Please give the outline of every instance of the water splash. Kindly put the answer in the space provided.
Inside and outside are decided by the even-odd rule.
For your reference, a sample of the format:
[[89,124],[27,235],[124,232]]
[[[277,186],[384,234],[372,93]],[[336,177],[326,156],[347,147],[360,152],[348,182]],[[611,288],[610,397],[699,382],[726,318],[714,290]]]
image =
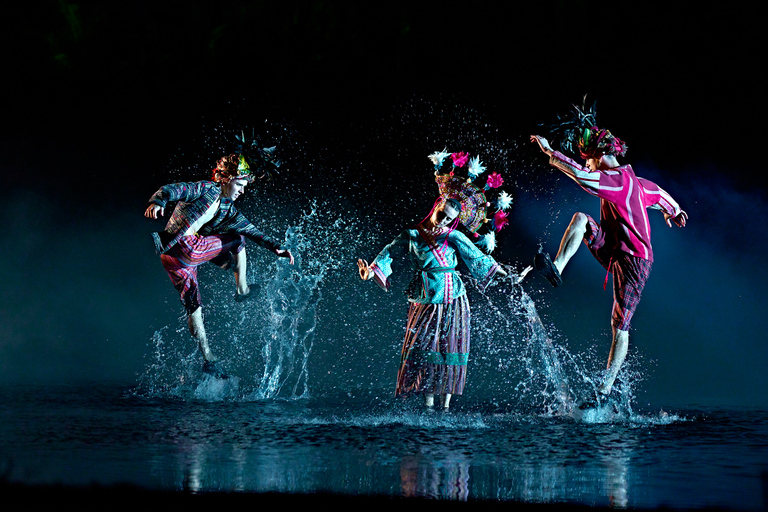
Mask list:
[[642,373],[634,368],[637,363],[628,358],[614,386],[618,411],[602,408],[596,413],[584,414],[577,408],[583,400],[596,394],[605,370],[593,370],[604,364],[598,355],[590,353],[579,355],[569,350],[567,342],[553,325],[546,325],[539,314],[535,302],[526,291],[527,282],[516,283],[513,275],[498,281],[478,297],[482,302],[482,307],[473,308],[473,321],[480,337],[486,339],[481,360],[495,362],[497,374],[503,378],[488,388],[498,396],[503,396],[506,389],[509,402],[515,409],[551,416],[562,416],[590,422],[605,422],[626,420],[634,416],[632,405],[637,385],[642,381]]
[[284,262],[278,263],[276,272],[266,288],[265,299],[264,324],[261,332],[263,341],[262,354],[264,365],[257,389],[252,393],[251,398],[262,399],[278,397],[285,386],[289,385],[289,397],[307,396],[309,392],[308,375],[308,365],[316,330],[316,307],[322,298],[321,285],[329,269],[312,250],[312,234],[317,213],[316,204],[309,211],[303,215],[299,224],[287,230],[285,244],[295,256],[294,268]]
[[[258,298],[244,306],[231,306],[231,287],[218,275],[208,278],[201,268],[201,283],[207,287],[206,326],[213,336],[226,369],[240,378],[228,389],[200,388],[200,358],[192,348],[185,318],[180,318],[175,329],[169,326],[158,331],[150,342],[151,358],[139,387],[154,393],[193,398],[259,400],[282,398],[303,398],[332,391],[336,396],[389,395],[392,389],[405,305],[399,292],[387,295],[358,281],[354,261],[359,257],[371,257],[407,224],[422,217],[436,195],[425,155],[437,148],[467,149],[482,156],[489,166],[504,173],[515,194],[551,197],[553,186],[529,163],[518,139],[510,138],[475,110],[456,104],[451,107],[414,98],[388,112],[374,130],[355,129],[344,146],[311,146],[297,129],[266,122],[260,130],[281,151],[287,173],[255,201],[245,200],[240,209],[258,225],[285,225],[288,218],[299,217],[285,233],[286,244],[297,258],[294,267],[261,250],[249,251],[249,272],[259,286]],[[576,402],[595,390],[601,376],[587,369],[599,367],[591,354],[575,355],[557,330],[540,318],[535,299],[526,291],[530,278],[522,286],[504,282],[484,293],[473,290],[473,338],[471,392],[481,400],[553,416],[571,416]],[[220,141],[239,131],[242,124],[231,118],[207,127],[202,153],[183,157],[191,165],[223,151]],[[631,373],[629,359],[617,385],[629,404],[640,375]],[[546,217],[549,229],[561,213],[559,208]],[[405,180],[402,168],[418,169]],[[304,125],[301,132],[318,128]]]
[[315,200],[301,215],[297,223],[286,230],[284,245],[295,255],[294,266],[282,258],[264,264],[258,251],[249,251],[249,260],[255,260],[257,264],[249,264],[249,282],[254,283],[256,298],[244,303],[232,305],[232,290],[229,282],[221,277],[221,271],[207,266],[200,267],[201,284],[214,297],[206,301],[206,327],[214,352],[219,354],[220,365],[233,377],[220,382],[201,372],[201,359],[196,349],[187,354],[191,341],[185,316],[178,317],[176,329],[167,326],[155,332],[150,341],[149,361],[137,387],[137,393],[153,396],[166,396],[185,399],[218,400],[260,400],[280,398],[296,399],[310,397],[309,366],[318,326],[318,307],[324,298],[324,288],[334,288],[327,280],[348,267],[359,244],[371,236],[330,203],[319,206]]

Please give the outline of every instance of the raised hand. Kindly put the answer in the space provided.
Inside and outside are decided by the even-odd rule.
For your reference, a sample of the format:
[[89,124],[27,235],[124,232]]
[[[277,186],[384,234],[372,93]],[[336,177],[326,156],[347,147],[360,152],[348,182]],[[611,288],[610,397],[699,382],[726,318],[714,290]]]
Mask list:
[[665,220],[668,226],[672,228],[672,221],[679,227],[685,227],[687,222],[688,216],[686,212],[681,210],[681,211],[676,217],[666,213],[664,214]]
[[164,208],[158,205],[153,203],[148,206],[145,212],[144,216],[148,218],[156,219],[164,215]]
[[548,142],[546,138],[536,135],[531,135],[530,140],[537,143],[542,151],[547,154],[551,154],[553,151]]
[[370,278],[371,270],[367,262],[362,259],[358,259],[357,264],[358,264],[360,279],[367,280]]
[[294,258],[290,251],[285,249],[280,249],[276,251],[276,255],[280,257],[284,257],[289,258],[291,266],[292,265],[294,264]]

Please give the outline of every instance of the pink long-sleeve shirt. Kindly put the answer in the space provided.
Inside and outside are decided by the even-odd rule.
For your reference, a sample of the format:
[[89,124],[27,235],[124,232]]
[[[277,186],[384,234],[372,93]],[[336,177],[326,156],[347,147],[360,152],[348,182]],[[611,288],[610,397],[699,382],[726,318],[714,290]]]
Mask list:
[[606,170],[593,171],[577,163],[559,152],[555,151],[550,156],[550,164],[563,172],[589,193],[600,198],[601,202],[600,214],[601,218],[600,224],[606,235],[605,243],[609,247],[653,262],[650,225],[646,208],[656,209],[676,217],[681,211],[680,207],[670,195],[653,182],[636,176],[630,164]]

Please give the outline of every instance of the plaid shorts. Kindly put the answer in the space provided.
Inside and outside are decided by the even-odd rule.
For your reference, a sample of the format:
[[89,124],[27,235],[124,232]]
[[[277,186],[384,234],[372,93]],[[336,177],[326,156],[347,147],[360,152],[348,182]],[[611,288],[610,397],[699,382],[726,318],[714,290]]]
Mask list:
[[588,214],[588,223],[584,241],[592,254],[605,269],[613,274],[613,288],[614,300],[612,314],[612,326],[625,332],[629,330],[632,317],[639,303],[643,289],[651,272],[652,262],[648,260],[605,247],[605,233],[597,222]]
[[181,238],[178,243],[165,253],[161,254],[161,261],[179,295],[188,315],[194,313],[202,304],[198,282],[197,269],[200,264],[211,262],[224,269],[229,269],[234,261],[234,255],[240,252],[244,247],[244,237],[236,233],[228,233],[206,236],[193,235]]

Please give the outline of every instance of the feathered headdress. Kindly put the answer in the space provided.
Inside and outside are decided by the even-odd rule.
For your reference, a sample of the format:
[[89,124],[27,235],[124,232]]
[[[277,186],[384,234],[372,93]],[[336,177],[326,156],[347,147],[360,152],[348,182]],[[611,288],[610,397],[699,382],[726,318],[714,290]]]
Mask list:
[[[499,195],[493,203],[488,201],[486,194],[492,189],[499,188],[503,183],[503,177],[494,171],[488,175],[484,187],[477,186],[474,181],[487,170],[478,157],[470,158],[468,154],[463,152],[450,153],[445,150],[428,155],[435,168],[435,178],[440,196],[444,201],[450,198],[458,200],[462,205],[458,221],[479,240],[475,243],[489,253],[494,250],[496,243],[495,239],[496,233],[509,223],[506,211],[512,204],[512,197],[504,191],[499,191]],[[448,172],[440,174],[447,158],[451,157],[451,168]],[[467,178],[456,176],[456,172],[466,167]],[[481,228],[490,222],[491,228],[484,234],[480,233]],[[490,214],[491,218],[486,217]]]
[[235,135],[234,152],[219,159],[216,167],[212,171],[212,180],[218,182],[234,179],[245,179],[251,181],[255,178],[270,180],[282,162],[274,156],[276,147],[264,148],[260,147],[259,141],[254,135],[249,143],[241,130],[241,135]]
[[258,139],[252,133],[251,142],[247,141],[243,131],[241,131],[241,136],[235,135],[236,142],[236,151],[245,157],[250,164],[253,176],[257,178],[270,180],[277,172],[282,163],[275,155],[276,146],[270,147],[261,147]]
[[595,102],[587,109],[585,96],[581,108],[574,105],[570,116],[565,118],[558,116],[558,121],[549,127],[553,133],[562,137],[560,143],[562,150],[573,155],[578,154],[585,159],[597,157],[604,154],[619,156],[624,156],[627,150],[627,145],[620,139],[612,134],[609,130],[597,127]]

